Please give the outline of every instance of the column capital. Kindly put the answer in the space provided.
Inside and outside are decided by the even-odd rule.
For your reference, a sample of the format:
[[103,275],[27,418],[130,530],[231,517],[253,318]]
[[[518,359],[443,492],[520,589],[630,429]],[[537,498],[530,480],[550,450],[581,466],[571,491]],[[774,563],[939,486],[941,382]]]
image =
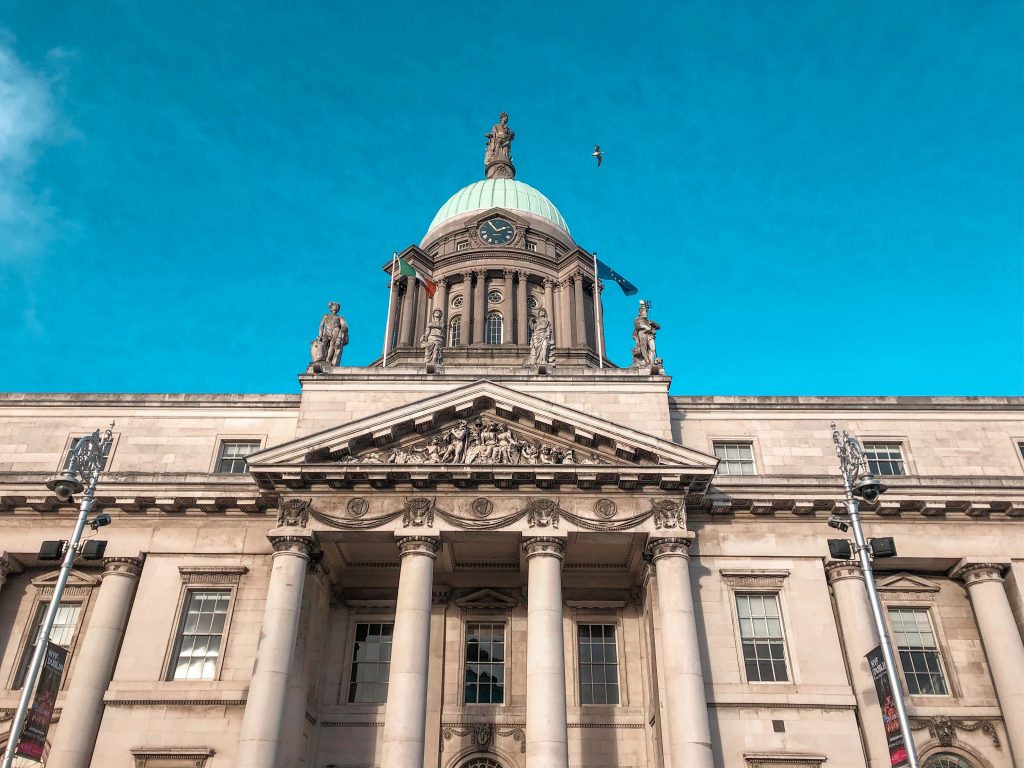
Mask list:
[[963,582],[968,588],[976,584],[989,581],[1002,582],[1004,573],[1007,567],[1007,563],[965,560],[960,561],[949,573],[949,577]]
[[538,555],[547,555],[556,557],[560,560],[564,559],[564,555],[566,548],[566,543],[565,538],[554,536],[533,536],[529,537],[524,537],[522,547],[528,559]]
[[111,557],[103,559],[104,569],[102,576],[103,579],[111,575],[118,575],[136,579],[141,575],[141,571],[145,558],[141,553],[138,557]]
[[424,555],[434,559],[441,543],[439,537],[433,536],[402,536],[397,542],[400,553],[400,559],[410,555]]
[[689,549],[694,537],[692,535],[688,537],[677,536],[661,537],[653,537],[649,539],[646,551],[653,563],[663,557],[689,557]]
[[828,584],[833,584],[838,581],[846,579],[854,579],[863,581],[863,575],[858,563],[854,561],[833,560],[825,563],[825,572]]
[[311,532],[303,534],[297,532],[287,532],[289,529],[277,529],[269,534],[268,538],[275,551],[274,557],[285,554],[291,554],[310,560],[313,553],[318,547],[315,535]]

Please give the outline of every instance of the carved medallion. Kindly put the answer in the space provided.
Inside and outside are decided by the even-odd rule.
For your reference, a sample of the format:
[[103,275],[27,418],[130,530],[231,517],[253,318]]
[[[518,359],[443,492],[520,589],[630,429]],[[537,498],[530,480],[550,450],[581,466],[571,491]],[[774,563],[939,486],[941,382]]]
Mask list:
[[348,515],[353,518],[360,518],[364,516],[368,510],[368,502],[363,497],[354,497],[348,501],[346,507]]
[[601,519],[606,520],[613,518],[616,514],[617,510],[615,502],[612,500],[607,498],[603,498],[596,501],[594,505],[594,508],[596,516]]
[[475,517],[480,518],[486,518],[490,516],[493,510],[493,504],[488,498],[480,497],[471,502],[471,509]]

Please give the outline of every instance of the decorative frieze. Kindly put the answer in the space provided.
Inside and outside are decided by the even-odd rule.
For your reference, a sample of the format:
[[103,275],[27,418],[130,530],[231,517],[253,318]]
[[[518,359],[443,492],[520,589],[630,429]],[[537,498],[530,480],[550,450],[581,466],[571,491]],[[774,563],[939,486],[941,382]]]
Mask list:
[[210,758],[216,754],[215,749],[203,747],[138,747],[130,750],[134,760],[134,768],[145,768],[170,762],[181,763],[183,767],[204,768]]
[[719,572],[725,582],[735,588],[774,589],[781,589],[790,572],[785,569],[720,569]]
[[507,724],[499,725],[492,723],[442,723],[440,746],[440,751],[444,751],[446,743],[457,737],[470,737],[475,749],[484,752],[492,752],[495,739],[498,736],[511,738],[520,744],[520,753],[526,753],[525,724]]
[[911,717],[911,731],[918,731],[927,729],[930,737],[937,739],[941,746],[948,747],[955,745],[957,738],[957,731],[970,732],[978,732],[990,738],[994,747],[1000,748],[1001,744],[998,733],[993,720],[969,718],[940,715],[928,717]]
[[212,565],[206,566],[188,566],[178,566],[178,568],[182,583],[191,585],[196,584],[238,584],[241,578],[249,569],[245,566]]

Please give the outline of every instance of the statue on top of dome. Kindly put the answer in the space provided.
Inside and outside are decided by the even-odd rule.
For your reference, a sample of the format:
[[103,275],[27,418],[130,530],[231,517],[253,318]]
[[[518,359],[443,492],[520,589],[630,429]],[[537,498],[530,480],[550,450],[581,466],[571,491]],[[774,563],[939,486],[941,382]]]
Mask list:
[[508,113],[502,112],[498,121],[486,136],[488,140],[485,152],[485,171],[487,178],[514,178],[515,172],[511,156],[511,144],[515,137],[515,133],[508,126]]

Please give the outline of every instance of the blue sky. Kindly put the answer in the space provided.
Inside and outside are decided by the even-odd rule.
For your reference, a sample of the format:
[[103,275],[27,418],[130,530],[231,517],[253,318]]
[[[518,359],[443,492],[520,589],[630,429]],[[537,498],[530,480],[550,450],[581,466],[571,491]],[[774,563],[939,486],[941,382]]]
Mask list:
[[[455,190],[482,177],[483,135],[501,110],[509,112],[519,179],[540,189],[560,208],[577,240],[639,285],[663,328],[658,345],[678,394],[1024,394],[1024,6],[1018,2],[951,1],[579,3],[278,3],[56,2],[7,0],[0,15],[0,389],[17,391],[294,392],[325,303],[339,299],[353,336],[344,361],[364,365],[380,354],[387,294],[381,263],[420,237],[436,211]],[[605,292],[610,357],[628,365],[634,301],[611,286]],[[599,171],[588,154],[595,142],[608,152]]]

